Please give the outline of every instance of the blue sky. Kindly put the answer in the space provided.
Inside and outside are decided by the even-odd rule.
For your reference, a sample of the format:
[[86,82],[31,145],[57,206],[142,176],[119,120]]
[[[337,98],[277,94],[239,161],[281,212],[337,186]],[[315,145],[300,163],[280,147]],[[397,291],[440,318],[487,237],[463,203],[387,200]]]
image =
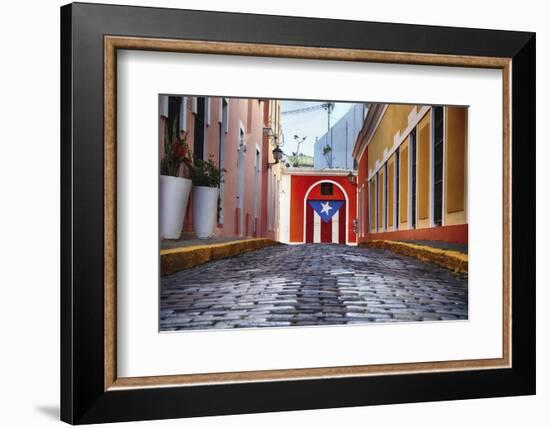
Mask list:
[[[312,156],[314,143],[316,137],[321,137],[327,130],[327,113],[325,109],[321,109],[310,112],[306,112],[286,115],[281,115],[281,124],[284,141],[284,146],[281,147],[284,152],[289,155],[296,150],[296,143],[293,137],[297,134],[300,138],[307,137],[305,141],[300,146],[300,152]],[[313,106],[317,106],[328,101],[281,101],[281,112]],[[331,115],[331,126],[335,124],[354,104],[350,103],[335,103],[335,107]]]

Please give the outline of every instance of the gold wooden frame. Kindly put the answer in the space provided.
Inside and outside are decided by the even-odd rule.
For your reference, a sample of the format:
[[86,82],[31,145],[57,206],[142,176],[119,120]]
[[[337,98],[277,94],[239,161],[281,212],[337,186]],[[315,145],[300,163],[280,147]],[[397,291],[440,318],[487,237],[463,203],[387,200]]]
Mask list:
[[[375,375],[505,368],[511,367],[511,273],[511,194],[512,190],[511,149],[511,58],[505,58],[389,52],[361,50],[220,42],[105,36],[104,41],[104,387],[105,391],[112,389],[210,384],[317,378],[353,377]],[[274,370],[119,378],[116,373],[116,146],[116,53],[120,49],[253,56],[369,62],[472,67],[501,69],[503,74],[503,326],[503,358],[392,364]]]

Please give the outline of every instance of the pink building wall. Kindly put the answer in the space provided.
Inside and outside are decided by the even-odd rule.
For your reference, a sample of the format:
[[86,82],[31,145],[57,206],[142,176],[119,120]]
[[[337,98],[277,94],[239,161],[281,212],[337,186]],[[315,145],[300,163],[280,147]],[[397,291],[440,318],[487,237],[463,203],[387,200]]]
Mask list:
[[[267,198],[268,162],[272,162],[271,147],[270,141],[263,133],[264,126],[269,126],[269,100],[225,98],[228,103],[228,120],[227,133],[224,128],[223,168],[225,168],[223,188],[223,222],[218,224],[214,231],[214,236],[227,237],[245,236],[272,237],[272,232],[268,231],[267,212],[269,208]],[[206,107],[206,118],[204,159],[212,158],[219,166],[220,154],[221,104],[223,99],[219,97],[211,97]],[[186,97],[186,119],[187,143],[192,151],[194,146],[195,118],[193,97]],[[237,209],[237,167],[240,150],[244,150],[244,185],[242,210]],[[185,218],[183,237],[192,238],[193,233],[192,218],[192,196],[191,196]],[[161,117],[159,129],[161,157],[163,156],[163,136],[166,119]],[[256,149],[260,152],[259,172],[257,177],[255,172],[256,156]],[[240,140],[239,129],[244,131],[245,148],[239,146]],[[239,215],[243,216],[242,231],[238,219]],[[254,206],[256,202],[258,206],[256,216]],[[258,202],[254,201],[257,194]],[[258,190],[255,194],[256,185]]]

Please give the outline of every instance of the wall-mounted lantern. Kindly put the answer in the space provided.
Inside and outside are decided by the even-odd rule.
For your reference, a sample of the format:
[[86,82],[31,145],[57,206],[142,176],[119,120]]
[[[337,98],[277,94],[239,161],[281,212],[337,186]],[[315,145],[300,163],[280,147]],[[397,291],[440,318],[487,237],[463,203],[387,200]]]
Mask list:
[[352,185],[356,185],[355,179],[355,175],[350,171],[348,175],[347,176],[348,180]]
[[272,153],[274,161],[273,163],[269,163],[268,161],[268,167],[272,167],[271,166],[279,163],[283,159],[284,153],[280,148],[278,145],[272,150]]

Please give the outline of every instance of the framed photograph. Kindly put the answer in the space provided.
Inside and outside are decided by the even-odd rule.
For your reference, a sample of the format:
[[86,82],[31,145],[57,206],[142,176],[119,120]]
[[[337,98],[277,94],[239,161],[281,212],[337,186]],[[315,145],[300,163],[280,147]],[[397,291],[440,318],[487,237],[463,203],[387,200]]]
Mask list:
[[535,33],[75,3],[61,7],[61,163],[62,167],[61,420],[78,424],[535,394]]

